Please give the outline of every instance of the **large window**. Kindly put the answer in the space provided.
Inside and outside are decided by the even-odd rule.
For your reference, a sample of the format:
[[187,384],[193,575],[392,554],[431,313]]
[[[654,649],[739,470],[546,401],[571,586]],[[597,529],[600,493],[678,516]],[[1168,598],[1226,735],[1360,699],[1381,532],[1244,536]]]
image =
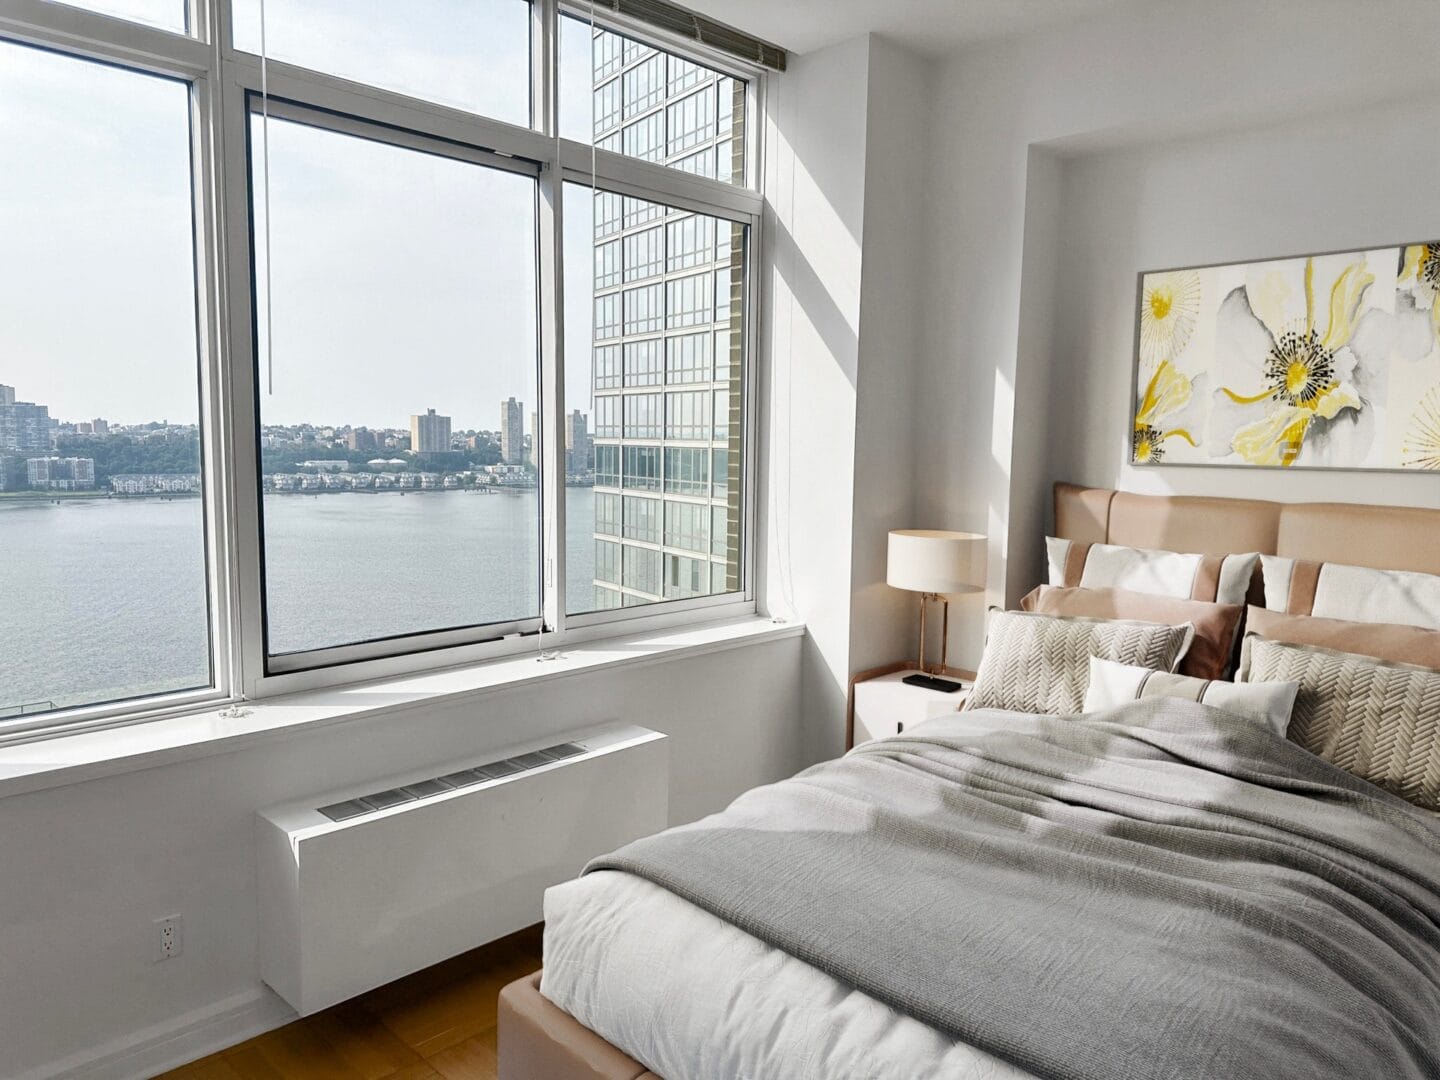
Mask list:
[[[569,593],[579,612],[612,600],[608,586],[622,585],[624,606],[729,594],[742,588],[742,536],[728,527],[712,538],[709,525],[716,510],[722,521],[742,521],[743,415],[732,416],[732,404],[744,403],[744,309],[746,225],[666,204],[627,197],[619,201],[622,277],[661,275],[654,283],[626,290],[621,340],[624,394],[614,394],[612,329],[598,330],[588,347],[572,338],[567,341],[566,391],[580,390],[594,400],[605,462],[597,456],[595,483],[660,494],[659,500],[642,500],[663,507],[663,536],[641,535],[630,526],[630,497],[622,544],[662,542],[663,549],[686,553],[685,561],[655,563],[674,569],[674,580],[657,590],[649,554],[621,562],[621,581],[597,581],[593,594]],[[590,275],[595,246],[615,243],[594,222],[617,214],[615,195],[570,185],[566,192],[567,295],[579,311],[609,285],[610,263]],[[592,536],[571,539],[574,551],[588,549]],[[642,581],[629,580],[631,564],[646,575]],[[621,475],[615,478],[609,453],[618,455]],[[642,270],[632,276],[631,259],[640,261]],[[716,304],[717,287],[725,292],[725,304]]]
[[512,0],[59,0],[0,10],[0,737],[57,723],[102,723],[512,654],[546,644],[614,632],[637,617],[648,625],[753,610],[749,562],[753,243],[764,206],[751,169],[760,69],[709,44],[689,46],[604,10]]
[[[535,177],[389,143],[296,121],[269,119],[269,199],[254,199],[256,280],[262,282],[259,310],[261,472],[267,643],[272,656],[423,632],[536,618],[540,614],[539,499],[533,470],[507,477],[504,498],[473,498],[500,485],[486,469],[506,457],[506,448],[475,433],[510,424],[529,432],[531,442],[508,451],[523,469],[532,464],[535,434],[524,404],[536,402],[538,313],[534,259]],[[252,149],[265,146],[264,117],[253,117]],[[254,191],[262,191],[261,153],[252,153]],[[376,484],[394,485],[401,495],[377,494]],[[371,433],[363,447],[353,437],[359,428]],[[513,399],[521,418],[504,415]]]
[[519,125],[530,123],[530,3],[525,0],[407,0],[402,4],[381,0],[232,0],[236,48],[259,54],[263,43],[270,57],[321,72]]
[[745,178],[746,81],[604,28],[592,30],[587,20],[565,16],[561,21],[561,135],[596,145],[605,149],[726,182],[743,183]]
[[104,14],[132,20],[172,31],[183,32],[186,28],[188,20],[186,0],[64,0],[68,5],[85,8]]
[[[196,304],[189,91],[181,82],[0,41],[0,341],[0,723],[76,706],[211,687],[213,678],[209,611]],[[130,10],[160,15],[165,6],[133,4]]]

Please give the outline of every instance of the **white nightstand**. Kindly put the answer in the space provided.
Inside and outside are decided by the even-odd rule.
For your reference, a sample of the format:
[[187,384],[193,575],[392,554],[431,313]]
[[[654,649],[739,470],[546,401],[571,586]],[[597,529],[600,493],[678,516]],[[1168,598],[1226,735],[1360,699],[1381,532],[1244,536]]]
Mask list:
[[931,718],[957,711],[963,706],[974,673],[946,669],[945,677],[965,683],[964,689],[949,693],[904,684],[903,679],[915,672],[914,664],[904,664],[859,673],[851,680],[849,709],[850,715],[847,749],[866,741],[902,733]]

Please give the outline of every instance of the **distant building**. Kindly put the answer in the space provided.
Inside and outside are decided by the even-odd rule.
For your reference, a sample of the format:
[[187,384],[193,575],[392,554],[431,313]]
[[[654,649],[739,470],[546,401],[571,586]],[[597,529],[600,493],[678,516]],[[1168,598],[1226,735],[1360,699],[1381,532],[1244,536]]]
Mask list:
[[417,453],[441,453],[450,451],[451,431],[451,418],[447,416],[439,416],[432,407],[423,415],[412,415],[410,419],[411,443],[411,451]]
[[509,464],[523,464],[525,460],[525,445],[523,425],[523,404],[512,397],[501,403],[501,454],[503,462]]
[[14,387],[2,384],[0,384],[0,406],[15,404],[16,397]]
[[46,405],[15,401],[13,388],[4,387],[5,394],[0,397],[0,450],[12,450],[24,452],[48,452],[51,448],[51,419]]
[[591,441],[588,432],[587,416],[577,409],[572,411],[566,418],[565,426],[566,464],[568,473],[582,473],[591,469]]
[[26,463],[28,484],[31,488],[37,490],[70,491],[94,489],[95,484],[94,459],[74,457],[67,458],[53,457],[29,458]]
[[329,459],[300,461],[297,467],[312,469],[321,472],[349,472],[350,464],[347,460]]
[[515,486],[534,487],[534,480],[522,464],[502,464],[483,467],[483,471],[489,483],[505,486]]
[[363,427],[352,430],[346,437],[347,448],[352,451],[374,451],[377,447],[377,441],[375,433]]
[[77,422],[74,426],[75,433],[85,435],[94,434],[94,426],[92,422]]
[[121,495],[187,494],[198,494],[201,490],[201,477],[197,474],[123,474],[110,477],[111,492]]
[[[588,290],[593,306],[591,364],[595,537],[594,609],[737,591],[740,586],[741,424],[743,353],[743,263],[738,228],[714,218],[597,190],[593,203],[595,270]],[[604,29],[595,29],[591,43],[594,143],[604,149],[646,146],[648,160],[713,179],[738,180],[746,131],[743,80],[665,54]]]
[[98,435],[109,435],[109,430],[108,421],[102,418],[94,418],[91,422],[93,432]]

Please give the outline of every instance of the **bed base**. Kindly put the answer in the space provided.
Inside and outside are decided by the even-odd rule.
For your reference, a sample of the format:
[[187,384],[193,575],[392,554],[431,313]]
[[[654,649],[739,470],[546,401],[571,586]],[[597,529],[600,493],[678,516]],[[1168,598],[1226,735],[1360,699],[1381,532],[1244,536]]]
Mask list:
[[501,1080],[660,1080],[660,1078],[540,994],[541,971],[504,986],[498,998],[498,1075]]

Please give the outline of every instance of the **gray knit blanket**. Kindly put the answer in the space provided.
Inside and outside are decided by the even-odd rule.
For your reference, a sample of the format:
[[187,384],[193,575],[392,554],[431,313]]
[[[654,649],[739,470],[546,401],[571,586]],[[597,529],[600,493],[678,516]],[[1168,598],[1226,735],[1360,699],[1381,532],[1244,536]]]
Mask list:
[[845,757],[744,795],[720,814],[634,843],[587,866],[635,873],[897,1009],[1048,1080],[1440,1078],[1440,819],[1334,768],[1279,737],[1218,710],[1189,702],[1154,700],[1071,719],[977,711],[933,721],[911,734],[867,744]]

